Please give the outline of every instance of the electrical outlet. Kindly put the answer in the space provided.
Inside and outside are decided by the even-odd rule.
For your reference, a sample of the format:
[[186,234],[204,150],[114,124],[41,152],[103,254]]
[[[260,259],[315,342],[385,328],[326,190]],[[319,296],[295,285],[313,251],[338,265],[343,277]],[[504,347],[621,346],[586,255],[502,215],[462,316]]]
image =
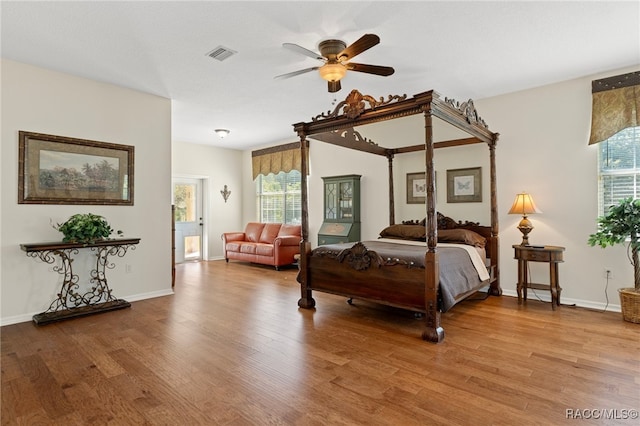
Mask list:
[[603,277],[607,279],[613,279],[613,273],[611,269],[612,268],[605,267],[603,270]]
[[131,273],[132,271],[132,266],[130,264],[126,264],[125,267],[125,272],[127,273]]

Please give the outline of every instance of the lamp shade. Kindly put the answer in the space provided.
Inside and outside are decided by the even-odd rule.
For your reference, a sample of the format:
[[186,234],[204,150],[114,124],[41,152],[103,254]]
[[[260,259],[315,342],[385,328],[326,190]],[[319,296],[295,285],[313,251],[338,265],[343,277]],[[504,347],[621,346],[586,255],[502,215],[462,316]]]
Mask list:
[[542,213],[542,211],[538,209],[533,200],[530,194],[526,193],[518,193],[516,197],[512,206],[508,213],[509,214],[518,214],[526,216],[527,214]]

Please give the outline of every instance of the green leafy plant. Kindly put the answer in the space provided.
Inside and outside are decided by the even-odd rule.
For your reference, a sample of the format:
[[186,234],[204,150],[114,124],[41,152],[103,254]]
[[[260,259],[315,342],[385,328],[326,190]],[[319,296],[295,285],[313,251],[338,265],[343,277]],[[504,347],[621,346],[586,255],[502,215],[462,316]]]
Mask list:
[[599,245],[603,248],[619,244],[626,244],[628,252],[629,259],[634,268],[635,291],[640,293],[640,263],[639,259],[640,241],[640,200],[634,200],[630,197],[621,201],[616,205],[610,207],[609,212],[604,216],[597,218],[599,229],[596,233],[590,235],[588,242],[591,246]]
[[[84,214],[76,214],[72,216],[65,222],[53,227],[59,231],[64,234],[63,242],[89,243],[101,240],[107,239],[114,231],[104,217],[90,213]],[[122,236],[122,231],[118,230],[117,234]]]

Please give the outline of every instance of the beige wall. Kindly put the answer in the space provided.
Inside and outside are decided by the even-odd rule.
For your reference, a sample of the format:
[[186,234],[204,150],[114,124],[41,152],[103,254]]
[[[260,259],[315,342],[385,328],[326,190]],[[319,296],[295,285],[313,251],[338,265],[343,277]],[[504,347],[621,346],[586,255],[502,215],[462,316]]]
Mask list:
[[[497,149],[498,165],[498,186],[501,238],[502,286],[514,292],[517,270],[511,246],[522,239],[516,227],[521,217],[507,214],[517,192],[530,191],[543,214],[530,216],[535,228],[530,236],[531,244],[552,244],[566,247],[565,263],[560,266],[560,282],[563,289],[563,302],[599,308],[603,308],[609,299],[609,308],[620,309],[616,288],[632,286],[633,270],[627,260],[624,247],[620,246],[604,250],[587,245],[588,235],[596,230],[597,206],[597,147],[587,145],[590,127],[591,101],[591,80],[621,74],[631,69],[618,70],[506,95],[482,100],[476,103],[484,119],[501,134]],[[538,282],[548,282],[548,269],[546,264],[533,264],[531,268],[533,279]],[[606,267],[614,272],[605,296],[606,281],[602,274]]]
[[[492,131],[500,133],[497,150],[498,201],[501,249],[500,254],[502,287],[507,295],[515,295],[517,268],[511,245],[520,243],[522,237],[516,227],[521,217],[507,214],[517,192],[526,191],[532,194],[538,206],[544,213],[530,217],[535,228],[530,236],[531,244],[557,245],[566,247],[565,262],[560,267],[560,283],[563,288],[562,302],[603,309],[609,297],[609,310],[620,310],[616,288],[631,286],[633,282],[633,271],[627,260],[624,247],[603,249],[587,246],[588,235],[596,230],[597,204],[597,149],[587,146],[590,122],[591,98],[591,80],[631,71],[623,69],[533,89],[475,101],[476,108]],[[322,176],[349,174],[362,174],[362,239],[377,238],[379,231],[388,224],[387,163],[385,158],[311,141],[309,193],[310,240],[315,246],[322,219]],[[456,219],[479,221],[484,224],[489,224],[489,181],[488,148],[479,145],[468,148],[448,148],[436,151],[438,210]],[[446,204],[446,169],[482,166],[483,178],[483,203]],[[423,154],[397,156],[394,166],[396,221],[423,218],[425,207],[405,204],[406,173],[424,170]],[[417,122],[407,121],[393,128],[383,125],[362,134],[382,146],[408,145],[424,142],[422,117]],[[548,264],[530,263],[533,281],[548,283]],[[244,189],[249,192],[251,183],[250,156],[244,155]],[[605,297],[606,283],[602,273],[605,268],[612,269],[613,275]],[[245,203],[244,218],[255,216],[255,207]],[[548,292],[536,291],[542,300],[549,300]],[[441,135],[447,135],[449,130],[442,130]]]
[[[141,245],[122,259],[108,277],[116,295],[131,301],[170,293],[170,233],[171,173],[207,179],[209,196],[209,259],[222,256],[219,234],[229,229],[241,229],[247,221],[257,219],[250,153],[179,143],[171,147],[170,100],[10,61],[2,60],[2,204],[0,210],[1,238],[0,268],[2,299],[1,324],[30,320],[31,315],[46,309],[58,289],[57,279],[48,266],[26,257],[19,249],[19,243],[60,240],[60,234],[48,224],[62,221],[77,212],[92,212],[106,216],[115,229],[122,229],[128,237],[142,237]],[[616,288],[632,285],[632,271],[622,246],[604,250],[586,245],[588,235],[595,230],[597,211],[597,191],[596,148],[587,146],[590,118],[590,80],[630,71],[623,69],[511,94],[475,101],[480,115],[500,137],[497,150],[502,284],[506,294],[515,294],[516,268],[511,245],[519,242],[518,217],[506,214],[516,193],[524,190],[532,193],[543,214],[531,216],[535,228],[531,235],[531,243],[566,246],[565,261],[560,268],[563,302],[600,308],[606,305],[604,271],[605,267],[614,273],[608,289],[609,309],[619,309]],[[17,130],[23,130],[132,145],[136,147],[135,202],[134,207],[17,205]],[[310,178],[310,234],[313,244],[322,220],[322,176],[362,173],[362,238],[375,238],[388,222],[387,159],[311,141]],[[436,159],[439,211],[456,218],[488,222],[488,154],[483,146],[470,149],[452,148],[438,151]],[[446,169],[478,166],[483,168],[483,203],[446,204]],[[422,205],[405,205],[405,177],[408,172],[420,171],[425,159],[419,154],[397,157],[394,173],[397,221],[423,217]],[[385,124],[362,132],[379,145],[398,146],[422,141],[421,119],[398,127]],[[544,282],[548,279],[546,264],[532,264],[533,280]],[[225,205],[218,192],[226,183],[234,193]],[[124,272],[124,263],[130,266],[131,273]],[[543,292],[537,292],[543,300],[549,297]],[[279,143],[296,140],[293,136]]]
[[[142,242],[122,259],[115,259],[116,268],[107,272],[115,296],[132,301],[171,293],[171,218],[170,214],[171,150],[171,100],[2,59],[1,68],[2,169],[0,173],[2,188],[0,215],[1,247],[1,322],[5,324],[30,320],[33,314],[44,311],[50,304],[59,288],[60,277],[41,261],[29,258],[20,250],[19,243],[26,243],[61,240],[62,235],[50,226],[50,222],[63,222],[73,214],[89,212],[105,216],[115,229],[122,229],[126,237],[140,237]],[[40,205],[17,204],[17,184],[18,134],[20,130],[129,145],[135,146],[135,206]],[[89,259],[82,253],[73,268],[81,268]],[[124,272],[128,264],[130,272]]]
[[[243,194],[242,181],[242,151],[214,147],[198,144],[173,142],[172,153],[173,177],[184,177],[202,179],[206,186],[204,190],[206,194],[203,214],[205,218],[204,224],[207,237],[208,259],[223,259],[223,252],[221,234],[225,232],[239,231],[244,229],[244,223],[242,219]],[[231,192],[226,204],[220,192],[226,184]]]

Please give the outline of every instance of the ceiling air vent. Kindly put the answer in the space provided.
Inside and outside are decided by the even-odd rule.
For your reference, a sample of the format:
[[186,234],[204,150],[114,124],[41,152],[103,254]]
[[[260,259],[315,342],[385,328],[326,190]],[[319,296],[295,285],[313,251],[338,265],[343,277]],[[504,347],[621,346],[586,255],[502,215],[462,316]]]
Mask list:
[[231,56],[237,53],[236,51],[230,49],[223,46],[218,46],[211,51],[206,54],[208,56],[214,59],[221,61],[225,60]]

